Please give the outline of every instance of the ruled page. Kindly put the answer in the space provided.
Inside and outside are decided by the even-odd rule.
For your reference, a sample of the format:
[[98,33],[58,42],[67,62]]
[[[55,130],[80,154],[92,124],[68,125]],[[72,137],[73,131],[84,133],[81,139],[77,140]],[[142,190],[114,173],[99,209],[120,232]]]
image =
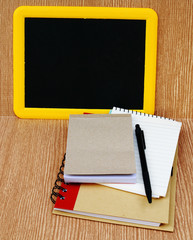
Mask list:
[[134,142],[135,158],[136,162],[137,178],[137,184],[105,184],[105,185],[123,190],[140,194],[145,195],[143,180],[142,176],[140,160],[138,149],[137,141],[135,133],[135,125],[139,124],[141,128],[144,132],[146,147],[145,152],[146,158],[150,179],[153,197],[166,196],[168,186],[174,159],[179,136],[180,131],[182,123],[173,120],[159,117],[152,115],[144,114],[136,112],[115,108],[114,107],[110,114],[124,114],[132,114],[132,123]]

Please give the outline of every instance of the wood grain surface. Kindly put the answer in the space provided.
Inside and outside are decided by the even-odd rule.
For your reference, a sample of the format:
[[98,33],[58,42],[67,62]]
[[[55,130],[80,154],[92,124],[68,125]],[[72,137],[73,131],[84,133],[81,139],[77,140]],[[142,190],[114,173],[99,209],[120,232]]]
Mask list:
[[157,60],[156,106],[156,114],[167,117],[192,118],[193,116],[192,106],[193,98],[193,57],[193,29],[192,25],[193,19],[193,0],[183,0],[179,1],[173,0],[162,0],[158,1],[148,0],[138,0],[134,1],[130,0],[76,0],[67,1],[63,0],[25,0],[21,1],[17,0],[0,0],[0,36],[1,40],[0,49],[0,115],[6,116],[9,115],[14,115],[12,106],[13,98],[13,89],[12,85],[13,77],[12,35],[13,25],[12,23],[14,10],[19,6],[24,5],[34,5],[87,6],[116,7],[145,7],[154,9],[158,15],[158,37]]
[[179,146],[178,174],[177,183],[176,205],[175,218],[175,228],[174,233],[170,233],[131,227],[121,226],[71,218],[52,215],[53,205],[50,199],[50,194],[58,172],[65,151],[67,128],[67,121],[63,120],[24,120],[13,117],[0,117],[0,182],[1,196],[0,213],[1,217],[0,232],[0,240],[15,239],[67,239],[71,240],[76,239],[122,240],[131,239],[168,239],[191,240],[193,236],[193,232],[192,223],[193,219],[192,204],[192,195],[193,183],[192,179],[193,163],[193,152],[192,148],[193,140],[193,120],[183,120],[183,125],[180,137]]
[[[193,218],[193,195],[192,191],[193,187],[192,173],[193,169],[193,113],[192,109],[193,99],[193,25],[193,0],[162,0],[158,1],[148,0],[75,0],[22,0],[0,0],[0,185],[1,193],[0,216],[0,239],[4,240],[11,239],[71,239],[107,240],[146,239],[184,239],[189,240],[193,239],[193,230],[192,226]],[[12,19],[14,10],[21,5],[99,6],[104,7],[146,7],[153,8],[158,14],[158,44],[157,67],[156,100],[156,114],[166,117],[174,118],[183,122],[179,143],[179,152],[175,220],[175,228],[174,233],[169,233],[146,229],[114,225],[52,215],[53,205],[50,200],[50,194],[65,151],[68,121],[62,120],[22,120],[14,116],[13,109],[13,63],[12,32],[13,28]]]

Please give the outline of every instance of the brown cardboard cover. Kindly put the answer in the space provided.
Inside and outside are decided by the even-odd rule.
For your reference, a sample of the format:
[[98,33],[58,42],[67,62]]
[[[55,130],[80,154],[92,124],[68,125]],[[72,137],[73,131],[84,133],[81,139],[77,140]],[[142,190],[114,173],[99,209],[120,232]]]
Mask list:
[[132,174],[136,172],[134,150],[133,140],[132,119],[130,114],[117,115],[103,114],[87,114],[85,115],[71,115],[69,121],[69,125],[67,143],[66,163],[65,167],[64,174],[81,175],[92,175],[125,174]]

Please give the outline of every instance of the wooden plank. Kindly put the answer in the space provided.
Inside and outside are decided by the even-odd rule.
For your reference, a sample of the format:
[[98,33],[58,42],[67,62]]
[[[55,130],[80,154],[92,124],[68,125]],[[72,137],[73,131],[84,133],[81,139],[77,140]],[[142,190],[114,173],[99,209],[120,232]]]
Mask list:
[[193,120],[183,120],[183,127],[180,135],[179,148],[178,173],[177,186],[175,221],[175,228],[174,233],[170,233],[131,227],[113,225],[109,224],[52,215],[53,204],[50,200],[50,194],[60,166],[65,151],[68,121],[62,120],[23,120],[12,117],[0,117],[0,186],[2,195],[0,209],[1,222],[0,227],[0,239],[7,239],[94,239],[99,239],[103,240],[108,239],[126,239],[130,238],[135,239],[190,239],[193,235],[192,220],[193,222],[192,203],[193,194],[192,191],[193,185],[192,181],[193,161],[193,152],[192,148],[193,140]]
[[[59,1],[55,1],[54,5],[67,6],[83,6],[128,7],[147,7],[152,8],[157,12],[159,21],[158,24],[158,44],[157,67],[156,103],[156,114],[168,117],[183,117],[192,118],[193,116],[192,106],[193,100],[193,80],[192,82],[193,64],[193,30],[192,26],[193,16],[193,2],[184,0],[180,1],[170,0],[164,0],[160,2],[147,0],[137,1],[125,0],[127,1],[117,0],[112,1],[108,0],[101,1],[87,0],[76,0],[68,1],[63,0]],[[1,39],[0,50],[0,115],[6,116],[9,115],[14,115],[13,110],[13,89],[12,85],[13,78],[12,49],[12,29],[13,31],[12,19],[13,13],[16,8],[21,5],[53,5],[54,2],[50,0],[45,1],[37,0],[38,1],[32,0],[24,1],[14,0],[6,1],[0,0],[0,35]]]

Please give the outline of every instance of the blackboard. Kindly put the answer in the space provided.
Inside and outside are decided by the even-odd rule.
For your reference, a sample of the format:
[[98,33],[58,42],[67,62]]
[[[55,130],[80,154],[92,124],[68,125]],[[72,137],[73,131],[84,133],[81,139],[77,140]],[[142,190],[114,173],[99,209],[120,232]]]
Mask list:
[[[156,79],[148,80],[147,75],[149,68],[146,68],[148,60],[147,56],[151,51],[147,51],[148,41],[148,34],[149,19],[138,18],[121,18],[63,17],[46,17],[41,17],[46,7],[42,7],[42,12],[38,6],[39,14],[27,14],[27,10],[35,12],[36,8],[31,9],[23,7],[22,16],[23,16],[23,36],[20,37],[23,42],[23,54],[24,62],[22,80],[23,89],[18,90],[18,84],[21,88],[21,80],[18,80],[18,74],[16,74],[15,80],[15,108],[21,108],[33,118],[33,113],[39,112],[37,117],[45,117],[49,115],[49,110],[52,110],[51,117],[55,118],[53,109],[59,112],[62,109],[93,110],[111,109],[115,106],[128,109],[132,109],[144,111],[149,104],[144,104],[148,98],[147,86],[154,91],[151,97],[154,105],[155,91],[154,84]],[[14,34],[17,38],[14,42],[14,48],[16,48],[16,40],[20,38],[14,27]],[[21,15],[21,11],[16,11],[15,18],[18,22],[18,15]],[[18,104],[19,92],[24,96]],[[16,49],[15,52],[16,58],[21,53]],[[16,70],[20,64],[15,61]],[[155,52],[155,46],[152,46],[153,52]],[[14,24],[19,28],[19,23]],[[17,106],[22,103],[22,107]],[[54,9],[57,14],[57,8]],[[93,8],[85,8],[88,10]],[[101,8],[97,8],[99,12]],[[147,83],[149,80],[149,87]]]
[[138,109],[143,109],[144,75],[145,45],[145,31],[146,21],[142,20],[87,19],[25,18],[25,107],[50,108],[55,108],[108,109],[114,106],[122,106],[123,108]]

